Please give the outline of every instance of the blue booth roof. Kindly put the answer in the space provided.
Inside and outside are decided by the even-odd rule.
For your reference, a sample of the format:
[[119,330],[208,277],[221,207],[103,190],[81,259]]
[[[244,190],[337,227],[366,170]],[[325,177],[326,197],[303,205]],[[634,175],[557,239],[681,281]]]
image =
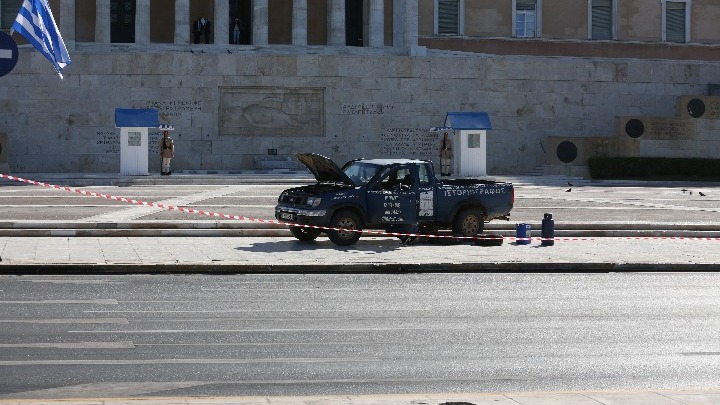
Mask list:
[[492,130],[492,125],[489,116],[486,112],[447,112],[444,127],[454,130],[471,130],[475,129],[486,130]]
[[159,128],[159,115],[157,109],[126,109],[116,108],[115,113],[115,126],[119,128],[122,127],[136,127]]

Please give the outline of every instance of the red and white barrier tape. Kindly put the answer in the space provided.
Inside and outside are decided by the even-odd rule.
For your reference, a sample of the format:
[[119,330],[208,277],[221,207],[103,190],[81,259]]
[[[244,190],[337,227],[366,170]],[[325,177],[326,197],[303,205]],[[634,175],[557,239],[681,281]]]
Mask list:
[[[187,213],[196,214],[220,218],[281,225],[292,227],[298,227],[322,230],[345,231],[359,232],[353,229],[336,228],[286,222],[274,220],[267,220],[242,216],[224,214],[151,202],[144,201],[82,190],[71,187],[55,185],[0,173],[0,177],[10,180],[87,196],[102,198],[138,205],[173,211],[174,210]],[[363,233],[394,236],[398,237],[402,236],[436,238],[441,238],[471,240],[479,240],[483,241],[507,239],[500,235],[459,236],[430,234],[389,232],[380,230],[360,230]],[[514,237],[515,242],[522,242],[531,243],[533,239],[545,242],[560,240],[579,241],[591,241],[597,238],[570,237],[550,238],[524,238]],[[706,237],[618,237],[622,239],[654,239],[659,240],[663,239],[680,240],[720,240],[720,238]]]

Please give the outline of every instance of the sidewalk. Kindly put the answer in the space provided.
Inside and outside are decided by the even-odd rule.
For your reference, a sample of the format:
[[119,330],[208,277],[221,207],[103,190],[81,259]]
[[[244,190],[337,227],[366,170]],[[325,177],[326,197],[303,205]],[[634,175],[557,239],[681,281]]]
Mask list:
[[86,405],[176,405],[180,404],[193,405],[369,405],[716,405],[720,404],[720,387],[706,389],[669,390],[579,391],[555,392],[440,394],[412,394],[339,396],[285,397],[195,397],[101,398],[50,400],[0,400],[0,405],[40,405],[49,404]]
[[473,271],[495,272],[514,271],[526,272],[647,271],[720,271],[720,239],[630,238],[556,238],[555,246],[544,246],[535,238],[530,245],[518,245],[510,239],[501,246],[478,246],[471,243],[455,244],[425,241],[409,246],[401,246],[395,237],[365,237],[352,247],[337,247],[323,237],[314,242],[301,242],[289,237],[161,237],[56,237],[24,238],[0,237],[0,269],[3,273],[72,272],[134,273],[201,272],[261,273],[272,272],[418,272]]

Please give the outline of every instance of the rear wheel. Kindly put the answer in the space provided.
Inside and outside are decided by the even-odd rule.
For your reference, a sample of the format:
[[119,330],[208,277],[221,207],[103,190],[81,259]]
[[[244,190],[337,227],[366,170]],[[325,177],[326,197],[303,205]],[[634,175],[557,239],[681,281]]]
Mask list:
[[330,230],[326,231],[329,238],[334,244],[341,246],[349,246],[355,244],[361,236],[362,224],[359,216],[351,211],[339,211],[333,216],[329,226],[332,228],[339,228],[342,230]]
[[474,236],[482,232],[484,228],[484,217],[481,211],[477,209],[471,208],[463,211],[458,215],[457,215],[453,224],[453,233],[457,236],[463,236],[465,237]]
[[312,241],[316,239],[320,235],[321,231],[319,229],[302,227],[290,227],[290,231],[295,238],[301,241]]

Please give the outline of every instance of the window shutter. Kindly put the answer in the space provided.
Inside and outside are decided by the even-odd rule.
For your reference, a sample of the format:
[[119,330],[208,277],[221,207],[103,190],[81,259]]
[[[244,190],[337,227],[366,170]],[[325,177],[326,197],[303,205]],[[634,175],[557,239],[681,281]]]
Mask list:
[[17,16],[22,4],[22,0],[2,0],[0,3],[0,29],[9,30],[12,26]]
[[517,0],[516,3],[516,10],[519,11],[535,10],[536,8],[536,0]]
[[675,42],[682,43],[686,42],[685,33],[686,11],[685,2],[666,2],[666,38],[667,42]]
[[592,29],[591,38],[597,40],[612,40],[612,5],[611,0],[593,0],[592,5]]
[[459,0],[438,0],[438,35],[459,35]]
[[536,0],[516,0],[516,8],[515,12],[516,22],[515,32],[517,37],[524,38],[533,38],[536,34]]

